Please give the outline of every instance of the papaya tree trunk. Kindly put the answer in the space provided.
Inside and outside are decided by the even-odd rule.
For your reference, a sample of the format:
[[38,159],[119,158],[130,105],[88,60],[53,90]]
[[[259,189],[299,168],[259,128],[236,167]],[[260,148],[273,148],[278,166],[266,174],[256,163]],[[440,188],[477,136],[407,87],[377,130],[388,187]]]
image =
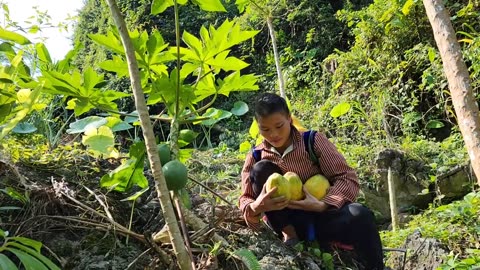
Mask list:
[[180,269],[191,269],[192,262],[186,250],[178,224],[162,170],[155,139],[141,83],[138,65],[135,56],[135,51],[132,43],[124,20],[115,0],[106,0],[113,17],[115,25],[118,29],[125,50],[132,88],[135,101],[135,106],[138,112],[145,142],[149,161],[151,165],[152,173],[155,180],[155,186],[163,212],[164,217],[167,225],[171,241]]
[[449,14],[441,0],[422,0],[432,27],[435,39],[443,64],[444,71],[447,78],[455,111],[457,116],[459,127],[463,137],[470,159],[471,165],[478,181],[480,185],[480,122],[478,105],[474,96],[467,67],[463,60],[460,46],[456,38]]
[[276,38],[274,29],[271,16],[269,15],[268,14],[266,20],[269,31],[270,36],[272,41],[272,45],[273,49],[276,68],[278,78],[280,95],[281,97],[286,98],[284,82],[284,78],[283,76],[280,58],[278,51]]

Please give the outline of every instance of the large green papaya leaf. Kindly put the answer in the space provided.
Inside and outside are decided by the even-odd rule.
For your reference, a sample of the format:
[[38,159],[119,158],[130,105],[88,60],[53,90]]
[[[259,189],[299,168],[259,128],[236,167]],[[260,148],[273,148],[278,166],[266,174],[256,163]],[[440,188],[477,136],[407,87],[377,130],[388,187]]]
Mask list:
[[132,185],[137,185],[142,188],[148,188],[148,181],[143,173],[144,168],[145,152],[145,146],[143,142],[137,142],[130,147],[129,155],[129,159],[124,163],[108,174],[103,176],[100,181],[101,186],[110,188],[120,192],[126,192],[130,190],[134,186]]
[[108,157],[114,157],[118,156],[118,153],[114,147],[114,138],[112,130],[106,126],[102,126],[97,129],[97,128],[91,126],[87,128],[82,138],[82,143],[87,146],[92,153],[96,156],[104,155]]

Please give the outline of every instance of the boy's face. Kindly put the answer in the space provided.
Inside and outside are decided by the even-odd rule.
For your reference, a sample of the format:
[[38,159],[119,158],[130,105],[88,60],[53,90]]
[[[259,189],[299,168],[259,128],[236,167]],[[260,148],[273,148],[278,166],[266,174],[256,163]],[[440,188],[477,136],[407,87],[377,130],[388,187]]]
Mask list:
[[280,112],[279,112],[263,117],[258,117],[257,121],[260,133],[270,144],[278,150],[281,151],[285,150],[291,143],[291,139],[290,135],[291,129],[291,119],[290,115],[286,115]]

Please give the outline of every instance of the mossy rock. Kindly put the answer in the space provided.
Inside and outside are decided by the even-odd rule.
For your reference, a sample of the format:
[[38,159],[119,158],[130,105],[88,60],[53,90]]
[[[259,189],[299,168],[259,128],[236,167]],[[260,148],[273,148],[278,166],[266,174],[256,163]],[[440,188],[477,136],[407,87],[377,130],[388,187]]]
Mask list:
[[186,167],[184,164],[177,160],[173,160],[168,162],[162,167],[162,169],[167,185],[168,190],[177,190],[182,189],[186,185],[188,177],[188,172]]

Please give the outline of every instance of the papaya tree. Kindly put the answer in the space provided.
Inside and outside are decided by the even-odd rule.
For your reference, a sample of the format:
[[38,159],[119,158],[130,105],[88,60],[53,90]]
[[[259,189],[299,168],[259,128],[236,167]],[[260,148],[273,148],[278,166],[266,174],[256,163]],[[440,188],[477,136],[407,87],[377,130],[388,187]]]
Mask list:
[[424,0],[423,3],[428,17],[432,27],[436,43],[440,53],[443,64],[444,71],[447,78],[452,98],[452,102],[458,119],[458,124],[464,140],[477,181],[480,185],[480,118],[478,105],[473,92],[469,75],[468,70],[462,56],[461,49],[456,37],[448,12],[441,0]]
[[281,97],[286,98],[285,89],[285,84],[280,57],[278,50],[276,34],[274,27],[272,22],[274,9],[280,4],[280,1],[275,1],[275,3],[271,3],[270,1],[241,0],[237,0],[236,3],[240,12],[246,12],[258,14],[265,19],[271,40],[273,53],[274,53],[274,59],[276,68],[279,87],[279,92]]

